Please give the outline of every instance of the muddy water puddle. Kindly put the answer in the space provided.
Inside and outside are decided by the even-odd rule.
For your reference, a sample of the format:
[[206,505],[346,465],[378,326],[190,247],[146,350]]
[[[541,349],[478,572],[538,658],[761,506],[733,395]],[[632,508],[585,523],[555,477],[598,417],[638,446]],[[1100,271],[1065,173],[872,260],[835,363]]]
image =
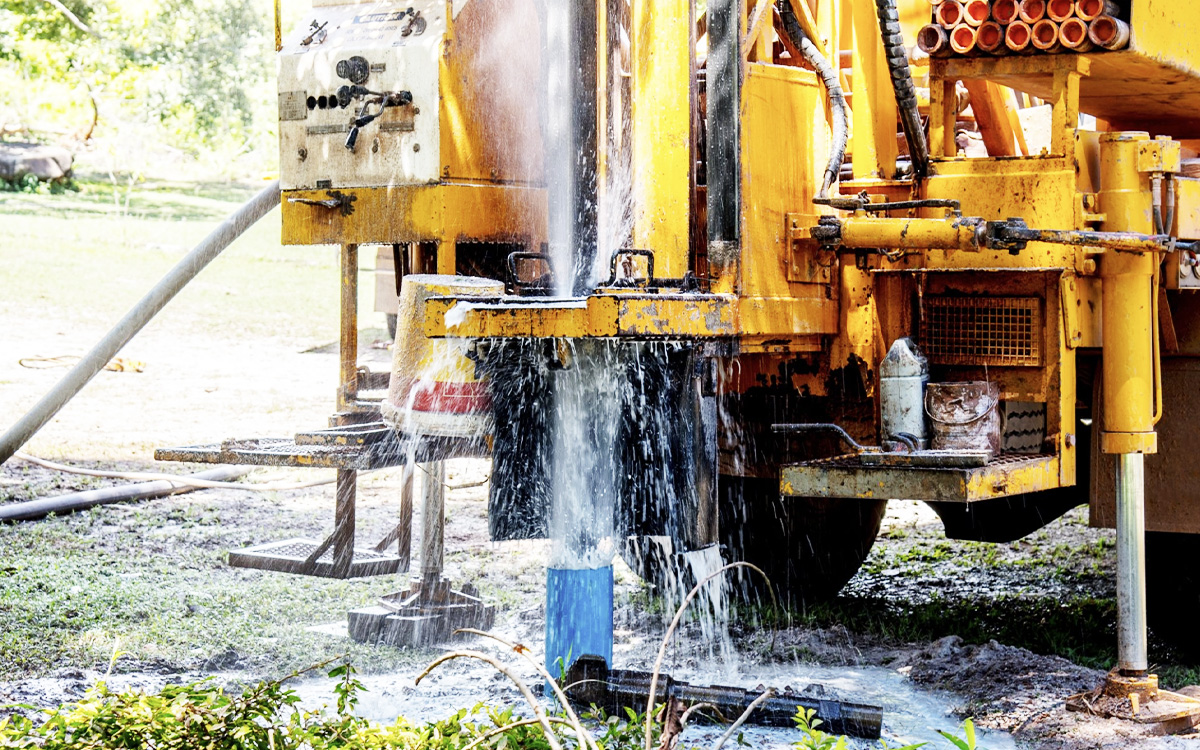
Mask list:
[[[671,676],[699,685],[717,684],[750,689],[760,685],[803,691],[811,685],[820,685],[828,697],[883,706],[884,716],[883,738],[890,746],[927,741],[931,748],[950,747],[950,743],[936,733],[938,729],[961,734],[960,720],[951,714],[956,702],[952,696],[918,688],[897,671],[881,667],[824,667],[805,665],[744,665],[738,670],[674,669]],[[444,666],[417,686],[412,683],[420,670],[365,676],[361,678],[368,691],[362,696],[358,712],[374,721],[389,722],[401,715],[413,721],[430,721],[444,718],[458,709],[483,704],[499,707],[514,706],[519,713],[524,705],[512,682],[488,666],[460,660]],[[790,748],[800,735],[794,730],[743,726],[744,741],[757,748]],[[699,723],[692,724],[683,735],[680,747],[712,747],[725,730],[725,725]],[[308,680],[295,686],[305,705],[316,706],[335,701],[330,680]],[[980,730],[980,746],[995,750],[1017,747],[1007,733]],[[849,748],[877,748],[879,742],[851,740]],[[530,686],[539,683],[532,670],[519,671]],[[617,665],[644,669],[644,664]]]

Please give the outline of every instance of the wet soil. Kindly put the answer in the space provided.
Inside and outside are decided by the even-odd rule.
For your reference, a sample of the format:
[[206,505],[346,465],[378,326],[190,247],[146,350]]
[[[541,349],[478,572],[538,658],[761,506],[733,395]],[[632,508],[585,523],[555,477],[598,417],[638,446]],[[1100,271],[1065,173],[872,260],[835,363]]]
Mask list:
[[[334,583],[227,567],[223,557],[228,549],[296,536],[321,537],[332,520],[332,487],[278,493],[211,490],[0,528],[0,615],[6,622],[0,643],[0,703],[23,702],[45,706],[76,699],[106,671],[114,649],[122,650],[109,685],[146,688],[213,675],[232,685],[272,677],[348,652],[372,689],[363,709],[380,718],[411,710],[445,711],[481,698],[514,701],[514,690],[491,673],[456,664],[424,684],[421,704],[411,679],[438,651],[352,645],[344,635],[344,612],[403,586],[402,577]],[[952,729],[968,715],[988,730],[983,745],[1049,748],[1200,747],[1197,739],[1151,737],[1144,727],[1065,712],[1064,698],[1097,685],[1113,655],[1112,533],[1088,527],[1081,508],[1016,544],[992,545],[944,540],[936,516],[919,504],[893,502],[876,548],[836,602],[793,614],[780,628],[763,608],[737,609],[726,640],[709,640],[698,622],[685,627],[669,652],[668,670],[683,679],[732,685],[829,683],[850,698],[874,690],[896,717],[891,738],[924,737],[915,726]],[[324,344],[284,335],[231,338],[229,330],[205,330],[183,337],[152,327],[127,354],[150,364],[144,373],[103,373],[28,446],[37,455],[90,467],[169,471],[200,469],[152,462],[153,447],[217,441],[229,437],[284,435],[322,425],[332,409],[337,357]],[[496,631],[541,651],[545,547],[535,542],[494,545],[487,541],[485,492],[486,462],[452,462],[447,482],[446,573],[455,583],[473,583],[500,611]],[[81,351],[104,331],[81,330],[50,314],[27,317],[15,305],[0,318],[0,413],[15,419],[64,372],[19,366],[19,358]],[[618,563],[615,659],[619,666],[649,670],[670,611]],[[115,483],[62,475],[12,460],[0,467],[0,501],[10,502]],[[358,534],[373,543],[395,523],[400,472],[384,471],[361,479]],[[374,368],[387,367],[387,351],[370,348],[381,332],[365,330],[361,350]],[[310,478],[303,470],[255,473],[254,480]],[[312,701],[329,694],[326,680],[299,683]],[[766,735],[758,745],[784,747],[795,737]],[[712,728],[696,728],[695,742],[709,744]],[[1169,650],[1159,648],[1156,662],[1174,667]]]

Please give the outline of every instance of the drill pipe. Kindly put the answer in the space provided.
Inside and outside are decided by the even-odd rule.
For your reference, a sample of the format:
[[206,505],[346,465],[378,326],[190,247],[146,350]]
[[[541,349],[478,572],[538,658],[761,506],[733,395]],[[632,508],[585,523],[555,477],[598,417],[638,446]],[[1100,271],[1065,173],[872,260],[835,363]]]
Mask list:
[[1031,26],[1043,18],[1046,12],[1046,5],[1044,0],[1022,0],[1019,7],[1019,15],[1020,19]]
[[1047,14],[1052,21],[1060,24],[1073,16],[1075,12],[1075,5],[1074,0],[1050,0],[1047,4]]
[[1005,30],[997,23],[993,21],[986,21],[979,27],[977,35],[977,44],[979,49],[985,52],[995,54],[1001,54],[1005,52]]
[[1006,26],[1019,18],[1019,9],[1017,0],[995,0],[991,10],[993,20],[1002,25]]
[[1053,52],[1060,48],[1060,33],[1059,26],[1048,19],[1042,19],[1034,24],[1032,28],[1032,45],[1041,52]]
[[[873,739],[879,738],[882,721],[882,707],[828,699],[795,693],[785,689],[767,700],[748,718],[751,723],[768,726],[793,727],[797,707],[816,710],[825,730],[833,733]],[[581,705],[597,705],[612,715],[620,715],[626,707],[643,711],[649,697],[651,673],[631,670],[610,670],[602,658],[585,655],[574,662],[564,678],[568,699]],[[761,687],[751,690],[722,686],[693,686],[688,683],[674,680],[668,675],[660,675],[656,688],[655,703],[665,703],[670,696],[688,706],[703,703],[713,704],[720,714],[731,719],[741,715],[753,701],[767,689]]]
[[1014,52],[1021,53],[1029,53],[1033,51],[1031,48],[1032,34],[1031,25],[1019,20],[1013,22],[1007,27],[1005,37],[1005,43],[1008,49]]
[[952,29],[963,21],[963,9],[961,4],[956,0],[944,0],[935,10],[934,18],[939,25],[948,30]]
[[1103,15],[1116,16],[1119,12],[1119,6],[1112,0],[1076,0],[1075,7],[1075,12],[1078,17],[1086,22],[1090,22],[1098,18]]
[[1088,36],[1089,29],[1087,23],[1081,19],[1072,17],[1064,21],[1060,28],[1060,40],[1064,47],[1074,52],[1086,52],[1094,47]]
[[940,56],[948,53],[950,49],[947,31],[938,24],[931,24],[924,26],[917,34],[917,44],[920,49],[931,56]]
[[969,25],[978,27],[990,18],[991,11],[987,0],[968,0],[963,6],[963,21]]
[[950,44],[954,52],[961,54],[967,54],[976,49],[978,40],[978,30],[974,27],[968,25],[964,23],[953,28],[950,33]]
[[1130,38],[1130,29],[1127,23],[1112,16],[1105,15],[1097,18],[1089,24],[1089,39],[1094,45],[1110,50],[1115,50],[1123,48],[1128,45]]

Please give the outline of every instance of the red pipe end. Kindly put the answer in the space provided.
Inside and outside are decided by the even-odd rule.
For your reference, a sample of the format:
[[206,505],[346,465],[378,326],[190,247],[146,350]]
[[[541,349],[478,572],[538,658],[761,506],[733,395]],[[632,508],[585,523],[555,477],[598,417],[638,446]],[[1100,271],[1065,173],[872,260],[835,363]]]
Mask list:
[[1046,7],[1044,0],[1023,0],[1021,3],[1019,13],[1020,18],[1027,23],[1033,24],[1045,17]]
[[1006,31],[1006,46],[1015,51],[1022,51],[1028,48],[1031,42],[1031,27],[1027,24],[1021,21],[1016,21],[1009,25]]
[[1071,49],[1079,49],[1084,48],[1090,45],[1088,38],[1088,27],[1086,23],[1078,18],[1070,18],[1065,21],[1060,28],[1060,37],[1063,45]]
[[1004,29],[997,23],[989,21],[982,24],[979,28],[977,38],[977,42],[980,49],[989,52],[993,52],[1003,47],[1005,42],[1005,38]]
[[1075,5],[1074,0],[1050,0],[1047,6],[1047,12],[1051,20],[1061,23],[1074,15],[1074,11]]
[[969,24],[974,26],[978,26],[988,20],[991,14],[991,9],[987,0],[969,0],[964,7],[964,21]]
[[977,41],[977,33],[976,29],[970,26],[964,24],[958,26],[953,29],[950,36],[951,42],[951,46],[955,52],[962,54],[968,53],[976,47]]
[[992,16],[995,21],[1003,25],[1008,25],[1017,19],[1019,15],[1018,5],[1016,0],[995,0],[992,6]]
[[1059,28],[1054,22],[1047,19],[1044,19],[1034,24],[1032,31],[1032,42],[1034,46],[1041,50],[1048,50],[1056,45],[1059,41]]
[[960,4],[954,0],[947,0],[937,7],[936,17],[937,22],[945,28],[949,29],[959,25],[962,21],[962,8]]

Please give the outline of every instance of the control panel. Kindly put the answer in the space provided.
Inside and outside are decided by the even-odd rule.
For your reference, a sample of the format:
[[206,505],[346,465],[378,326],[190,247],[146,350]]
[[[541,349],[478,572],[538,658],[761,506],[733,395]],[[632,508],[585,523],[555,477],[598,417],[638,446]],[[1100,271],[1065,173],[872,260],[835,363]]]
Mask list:
[[447,4],[439,0],[318,6],[285,42],[279,56],[279,85],[280,171],[283,190],[426,184],[439,181],[439,62],[447,27]]

